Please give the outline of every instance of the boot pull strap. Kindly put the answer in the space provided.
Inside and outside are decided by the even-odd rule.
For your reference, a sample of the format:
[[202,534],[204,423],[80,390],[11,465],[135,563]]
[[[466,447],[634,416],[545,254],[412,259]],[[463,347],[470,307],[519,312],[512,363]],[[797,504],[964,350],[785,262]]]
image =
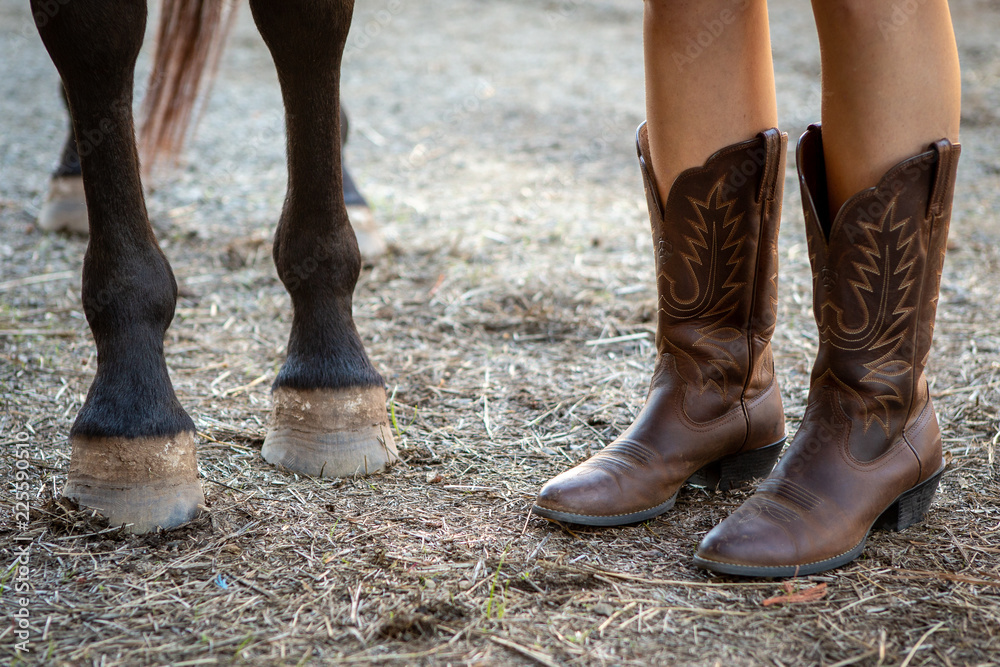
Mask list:
[[651,165],[647,165],[645,154],[649,151],[648,140],[648,134],[642,132],[648,123],[644,120],[638,127],[636,131],[636,149],[641,172],[646,190],[650,195],[658,215],[662,217],[665,212],[661,202],[656,182],[651,171]]
[[780,131],[773,128],[760,133],[764,143],[765,154],[763,168],[764,170],[755,202],[759,205],[765,196],[771,198],[775,190],[777,177],[779,169],[782,138]]
[[950,192],[953,185],[952,181],[954,177],[955,167],[958,157],[959,147],[953,144],[947,139],[942,139],[934,142],[933,146],[937,154],[938,162],[928,202],[927,218],[937,218],[944,214]]

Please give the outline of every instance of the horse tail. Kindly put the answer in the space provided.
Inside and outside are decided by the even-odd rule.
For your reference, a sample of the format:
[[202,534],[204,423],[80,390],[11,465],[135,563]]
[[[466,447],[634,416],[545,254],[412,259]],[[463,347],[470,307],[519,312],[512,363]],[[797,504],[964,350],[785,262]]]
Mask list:
[[236,3],[232,0],[161,0],[153,65],[143,101],[139,143],[144,172],[148,174],[159,159],[177,160],[193,118],[197,119],[195,108],[201,87],[209,88],[216,72],[225,41],[234,19]]

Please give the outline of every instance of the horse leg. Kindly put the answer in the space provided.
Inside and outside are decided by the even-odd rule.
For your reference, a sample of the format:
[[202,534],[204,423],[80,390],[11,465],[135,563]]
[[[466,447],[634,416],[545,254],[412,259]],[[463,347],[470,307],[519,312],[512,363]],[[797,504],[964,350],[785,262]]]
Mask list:
[[352,318],[352,293],[361,270],[361,256],[345,207],[341,167],[339,85],[341,58],[353,12],[353,0],[250,0],[254,20],[275,61],[284,101],[288,142],[288,189],[275,237],[273,253],[278,274],[292,298],[293,316],[286,360],[274,382],[272,423],[261,453],[266,460],[309,475],[332,477],[376,472],[398,458],[387,419],[384,382],[369,361]]
[[160,249],[148,220],[141,187],[132,116],[133,67],[142,42],[146,18],[146,0],[79,0],[61,5],[54,15],[39,10],[44,0],[30,2],[42,40],[63,79],[80,148],[81,165],[89,219],[90,237],[83,268],[83,306],[96,343],[98,364],[95,378],[70,434],[72,449],[70,468],[64,495],[99,511],[115,525],[128,524],[133,532],[173,527],[191,519],[204,499],[198,482],[193,422],[180,406],[170,382],[163,354],[164,334],[174,314],[177,287],[169,264]]
[[[47,232],[66,232],[84,235],[88,234],[88,219],[77,143],[73,128],[73,123],[64,87],[60,86],[60,95],[68,115],[68,130],[59,163],[49,180],[49,188],[38,217],[38,227]],[[362,258],[368,262],[384,255],[388,249],[385,239],[377,225],[370,207],[345,165],[343,171],[343,191],[349,217],[357,238]],[[348,133],[348,118],[341,109],[342,147],[346,144]]]
[[[355,183],[346,165],[342,163],[343,181],[343,192],[350,222],[355,232],[361,256],[365,262],[369,262],[385,254],[387,250],[387,245],[375,221],[369,205]],[[341,124],[341,147],[345,146],[349,132],[348,116],[342,107],[340,114]]]
[[50,178],[48,191],[38,217],[38,225],[42,230],[51,232],[64,231],[81,234],[87,234],[88,230],[87,212],[77,144],[73,128],[73,123],[64,86],[60,86],[60,93],[68,118],[68,130],[59,164]]

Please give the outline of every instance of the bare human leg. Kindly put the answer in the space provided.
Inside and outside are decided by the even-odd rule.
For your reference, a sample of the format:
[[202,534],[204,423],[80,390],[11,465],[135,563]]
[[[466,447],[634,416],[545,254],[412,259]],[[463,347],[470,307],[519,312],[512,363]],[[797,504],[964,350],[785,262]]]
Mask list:
[[913,0],[906,2],[879,0],[830,1],[812,0],[821,46],[823,81],[823,139],[831,219],[852,194],[875,185],[881,176],[899,161],[926,149],[930,142],[942,138],[958,142],[961,86],[958,53],[947,0]]
[[759,132],[778,126],[766,0],[646,0],[644,7],[644,35],[647,123],[653,172],[657,175],[660,197],[665,201],[675,178],[685,169],[699,166],[711,155],[722,147],[751,138]]

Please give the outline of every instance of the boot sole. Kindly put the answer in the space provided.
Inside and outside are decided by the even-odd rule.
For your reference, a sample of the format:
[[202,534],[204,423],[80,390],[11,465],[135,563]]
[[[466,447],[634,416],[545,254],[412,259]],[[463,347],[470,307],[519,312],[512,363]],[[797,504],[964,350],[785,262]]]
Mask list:
[[[773,468],[787,439],[783,437],[780,441],[754,450],[725,456],[702,467],[686,480],[686,484],[729,491],[742,483],[767,476]],[[679,489],[668,500],[654,507],[637,512],[619,515],[588,515],[563,512],[533,505],[532,513],[542,517],[566,523],[604,527],[626,525],[643,522],[665,513],[673,507],[679,493]]]
[[776,566],[752,566],[714,561],[695,556],[694,561],[696,566],[717,573],[745,577],[768,578],[782,578],[812,575],[840,567],[856,559],[863,551],[868,538],[873,530],[883,530],[900,531],[924,520],[945,469],[943,465],[933,476],[897,497],[875,520],[860,543],[848,551],[832,558],[800,565]]

